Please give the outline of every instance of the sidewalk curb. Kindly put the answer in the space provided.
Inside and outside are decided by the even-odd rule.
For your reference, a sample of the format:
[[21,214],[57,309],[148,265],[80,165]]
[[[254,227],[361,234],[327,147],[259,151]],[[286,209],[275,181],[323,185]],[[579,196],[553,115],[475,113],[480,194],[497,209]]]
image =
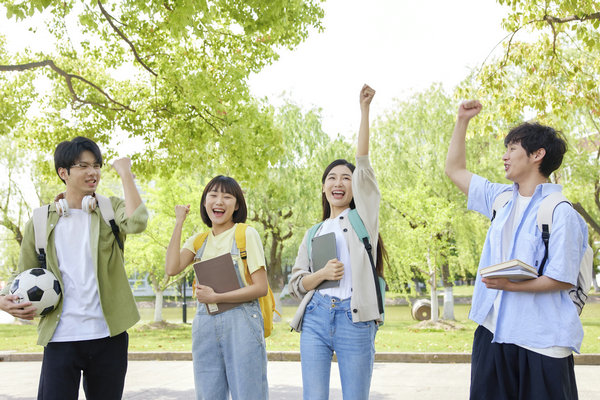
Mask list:
[[[441,363],[445,364],[466,363],[471,363],[471,353],[411,353],[389,352],[380,352],[375,354],[375,362],[390,363]],[[130,352],[128,355],[128,361],[192,361],[192,356],[191,352]],[[42,353],[30,353],[0,352],[0,362],[17,362],[42,361]],[[266,353],[269,361],[291,361],[296,362],[300,361],[300,353],[296,351],[270,351]],[[575,354],[573,362],[577,365],[600,365],[600,354]]]

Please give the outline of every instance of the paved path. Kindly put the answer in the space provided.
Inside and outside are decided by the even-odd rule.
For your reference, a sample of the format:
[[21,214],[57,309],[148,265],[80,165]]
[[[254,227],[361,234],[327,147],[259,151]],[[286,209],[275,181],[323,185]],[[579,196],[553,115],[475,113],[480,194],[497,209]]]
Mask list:
[[[370,400],[412,399],[425,400],[443,399],[448,400],[463,400],[468,398],[468,392],[470,364],[383,363],[375,363]],[[194,399],[194,391],[192,365],[190,361],[130,361],[126,383],[124,400],[169,400]],[[41,362],[0,362],[0,400],[26,400],[35,399]],[[301,381],[300,362],[271,362],[267,365],[271,400],[292,400],[301,399]],[[580,400],[600,399],[600,366],[576,365],[575,369],[578,383]],[[342,400],[338,371],[334,366],[332,371],[330,400]],[[85,398],[81,392],[81,399]]]

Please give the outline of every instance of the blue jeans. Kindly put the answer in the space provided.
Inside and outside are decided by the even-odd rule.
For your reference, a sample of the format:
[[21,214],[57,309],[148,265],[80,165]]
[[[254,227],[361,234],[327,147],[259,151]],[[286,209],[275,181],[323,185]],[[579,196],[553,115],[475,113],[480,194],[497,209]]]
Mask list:
[[257,301],[252,301],[216,315],[208,315],[205,304],[199,303],[192,327],[192,349],[196,398],[200,400],[227,400],[230,392],[233,400],[268,400],[267,368],[267,362],[262,315]]
[[321,295],[317,290],[307,305],[303,319],[300,345],[303,387],[303,399],[308,400],[327,400],[329,396],[330,371],[333,352],[336,354],[338,363],[344,400],[368,400],[375,353],[374,343],[375,335],[378,328],[375,321],[353,323],[350,305],[350,299],[341,300],[327,295]]

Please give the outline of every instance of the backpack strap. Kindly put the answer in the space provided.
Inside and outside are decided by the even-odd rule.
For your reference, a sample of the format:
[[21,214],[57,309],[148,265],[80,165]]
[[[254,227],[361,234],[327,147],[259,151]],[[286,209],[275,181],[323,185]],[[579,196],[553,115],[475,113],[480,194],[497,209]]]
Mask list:
[[559,204],[565,202],[571,205],[568,199],[559,190],[558,192],[554,192],[544,198],[541,203],[537,215],[537,225],[541,232],[545,248],[545,253],[539,268],[538,273],[541,277],[543,273],[544,267],[548,257],[549,240],[552,228],[552,220],[555,207]]
[[322,225],[324,221],[322,221],[314,225],[308,230],[307,239],[307,248],[308,258],[311,259],[312,257],[312,240],[315,236],[319,229]]
[[234,234],[234,246],[236,246],[240,256],[244,265],[244,271],[246,283],[249,284],[252,282],[247,262],[246,239],[246,230],[248,225],[244,223],[237,223]]
[[114,216],[114,212],[111,201],[108,197],[101,195],[95,194],[96,199],[98,203],[102,217],[106,224],[110,226],[111,229],[119,247],[122,251],[124,250],[123,243],[119,235],[120,231],[115,221]]
[[498,210],[499,210],[505,207],[507,203],[511,200],[513,194],[512,190],[508,190],[499,194],[495,199],[492,206],[492,214],[491,220],[492,222],[495,218]]
[[38,260],[40,267],[46,269],[46,259],[47,237],[47,222],[49,210],[49,205],[44,205],[46,206],[39,207],[33,210],[33,221],[34,229],[35,245],[35,249],[38,254]]
[[375,264],[372,253],[372,244],[371,246],[369,235],[360,216],[356,210],[357,209],[351,209],[348,215],[348,217],[355,232],[359,238],[362,242],[367,252],[372,269],[374,281],[377,297],[378,306],[380,314],[384,313],[383,305],[382,294],[379,278],[377,274]]

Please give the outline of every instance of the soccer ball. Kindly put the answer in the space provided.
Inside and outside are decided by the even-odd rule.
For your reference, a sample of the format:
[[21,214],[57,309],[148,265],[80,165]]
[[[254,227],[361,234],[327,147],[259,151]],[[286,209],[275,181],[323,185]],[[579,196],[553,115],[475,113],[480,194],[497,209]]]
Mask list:
[[43,316],[54,310],[60,299],[61,295],[60,283],[57,279],[49,270],[41,268],[33,268],[24,271],[17,276],[10,287],[10,293],[19,296],[18,303],[30,301],[36,309],[36,314]]

